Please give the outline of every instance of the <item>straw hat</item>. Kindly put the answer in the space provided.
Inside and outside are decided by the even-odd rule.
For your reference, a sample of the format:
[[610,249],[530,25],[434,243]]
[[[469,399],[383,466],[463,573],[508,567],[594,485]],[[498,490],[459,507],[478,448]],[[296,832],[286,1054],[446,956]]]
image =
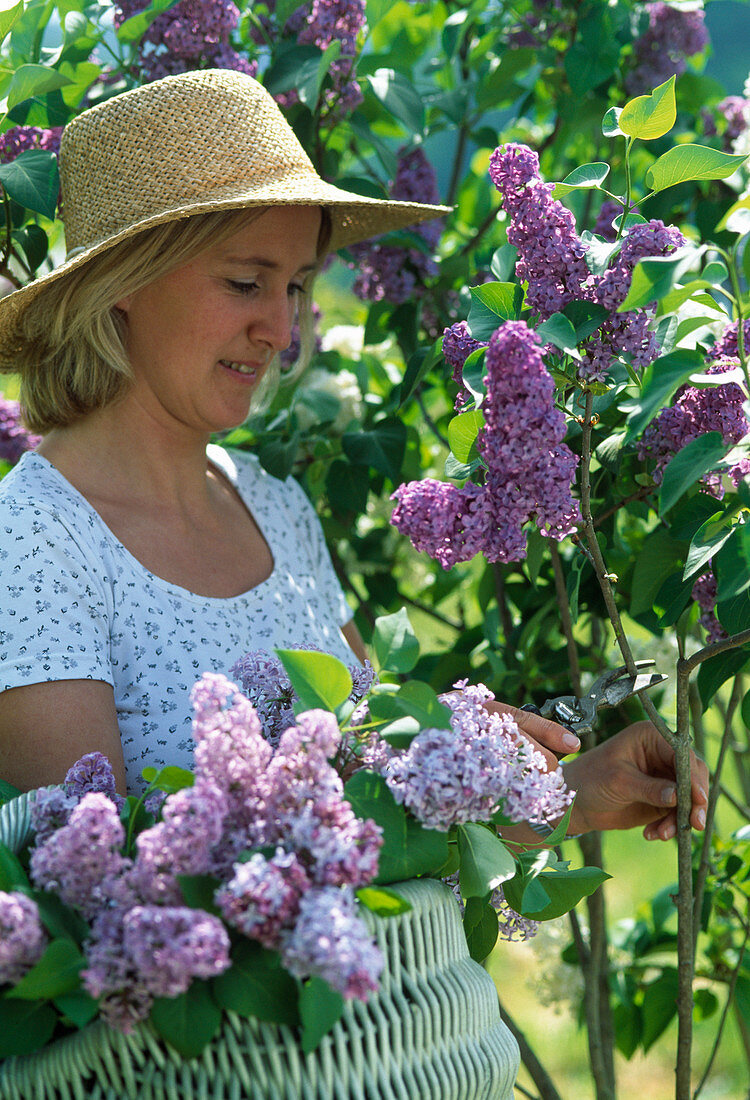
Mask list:
[[61,143],[60,170],[68,257],[59,268],[0,300],[0,339],[5,353],[24,310],[44,286],[72,272],[117,243],[155,225],[206,212],[275,205],[315,205],[329,208],[332,222],[331,250],[448,213],[447,207],[370,198],[342,190],[322,180],[270,94],[253,78],[233,70],[213,69],[175,75],[120,94],[82,113],[65,127]]

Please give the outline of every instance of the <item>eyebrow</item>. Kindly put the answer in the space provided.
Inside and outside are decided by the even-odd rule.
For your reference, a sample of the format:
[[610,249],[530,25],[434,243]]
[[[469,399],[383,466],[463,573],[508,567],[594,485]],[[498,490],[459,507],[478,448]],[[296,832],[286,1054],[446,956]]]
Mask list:
[[[275,271],[279,270],[281,265],[277,262],[263,257],[243,256],[230,254],[225,257],[225,261],[236,266],[256,267],[260,267],[264,269]],[[317,269],[318,265],[317,261],[308,264],[302,265],[296,271],[297,274],[307,274]]]

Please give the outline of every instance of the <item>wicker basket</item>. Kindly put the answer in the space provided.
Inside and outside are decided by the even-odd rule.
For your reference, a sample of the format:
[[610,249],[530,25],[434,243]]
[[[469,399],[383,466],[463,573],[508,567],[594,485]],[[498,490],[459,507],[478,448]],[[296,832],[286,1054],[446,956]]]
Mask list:
[[[386,959],[380,990],[366,1002],[348,1001],[343,1016],[313,1054],[302,1054],[294,1030],[226,1013],[222,1030],[199,1057],[186,1061],[161,1041],[147,1023],[126,1037],[98,1021],[30,1056],[8,1058],[0,1064],[0,1100],[267,1100],[511,1100],[519,1058],[516,1042],[499,1018],[496,990],[488,974],[468,956],[457,904],[450,890],[435,880],[411,880],[395,887],[412,905],[411,912],[384,920],[364,911]],[[0,808],[0,841],[18,851],[31,836],[27,796]]]

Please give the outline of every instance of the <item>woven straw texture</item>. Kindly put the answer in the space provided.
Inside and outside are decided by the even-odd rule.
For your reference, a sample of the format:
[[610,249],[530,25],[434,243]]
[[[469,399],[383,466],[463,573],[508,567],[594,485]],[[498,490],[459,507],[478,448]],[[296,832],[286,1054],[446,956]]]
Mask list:
[[[343,1017],[313,1055],[302,1054],[293,1030],[227,1014],[222,1031],[198,1058],[186,1061],[160,1042],[148,1025],[143,1025],[126,1037],[98,1022],[34,1055],[0,1062],[0,1100],[350,1100],[511,1100],[518,1063],[517,1043],[499,1019],[496,991],[488,974],[469,958],[456,902],[450,891],[435,880],[412,880],[395,887],[414,907],[401,917],[382,919],[364,913],[387,959],[380,990],[366,1002],[348,1002]],[[0,840],[18,850],[30,837],[27,797],[0,808]]]

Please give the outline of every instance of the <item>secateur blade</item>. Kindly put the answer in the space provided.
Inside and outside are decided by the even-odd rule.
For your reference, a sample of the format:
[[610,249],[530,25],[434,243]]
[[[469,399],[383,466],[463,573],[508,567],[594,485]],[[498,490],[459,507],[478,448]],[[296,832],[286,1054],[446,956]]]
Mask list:
[[629,674],[624,666],[606,673],[596,681],[588,695],[594,704],[594,709],[604,706],[614,707],[630,697],[663,683],[669,678],[662,673],[645,671],[655,666],[655,660],[642,660],[635,662],[638,672],[634,675]]

